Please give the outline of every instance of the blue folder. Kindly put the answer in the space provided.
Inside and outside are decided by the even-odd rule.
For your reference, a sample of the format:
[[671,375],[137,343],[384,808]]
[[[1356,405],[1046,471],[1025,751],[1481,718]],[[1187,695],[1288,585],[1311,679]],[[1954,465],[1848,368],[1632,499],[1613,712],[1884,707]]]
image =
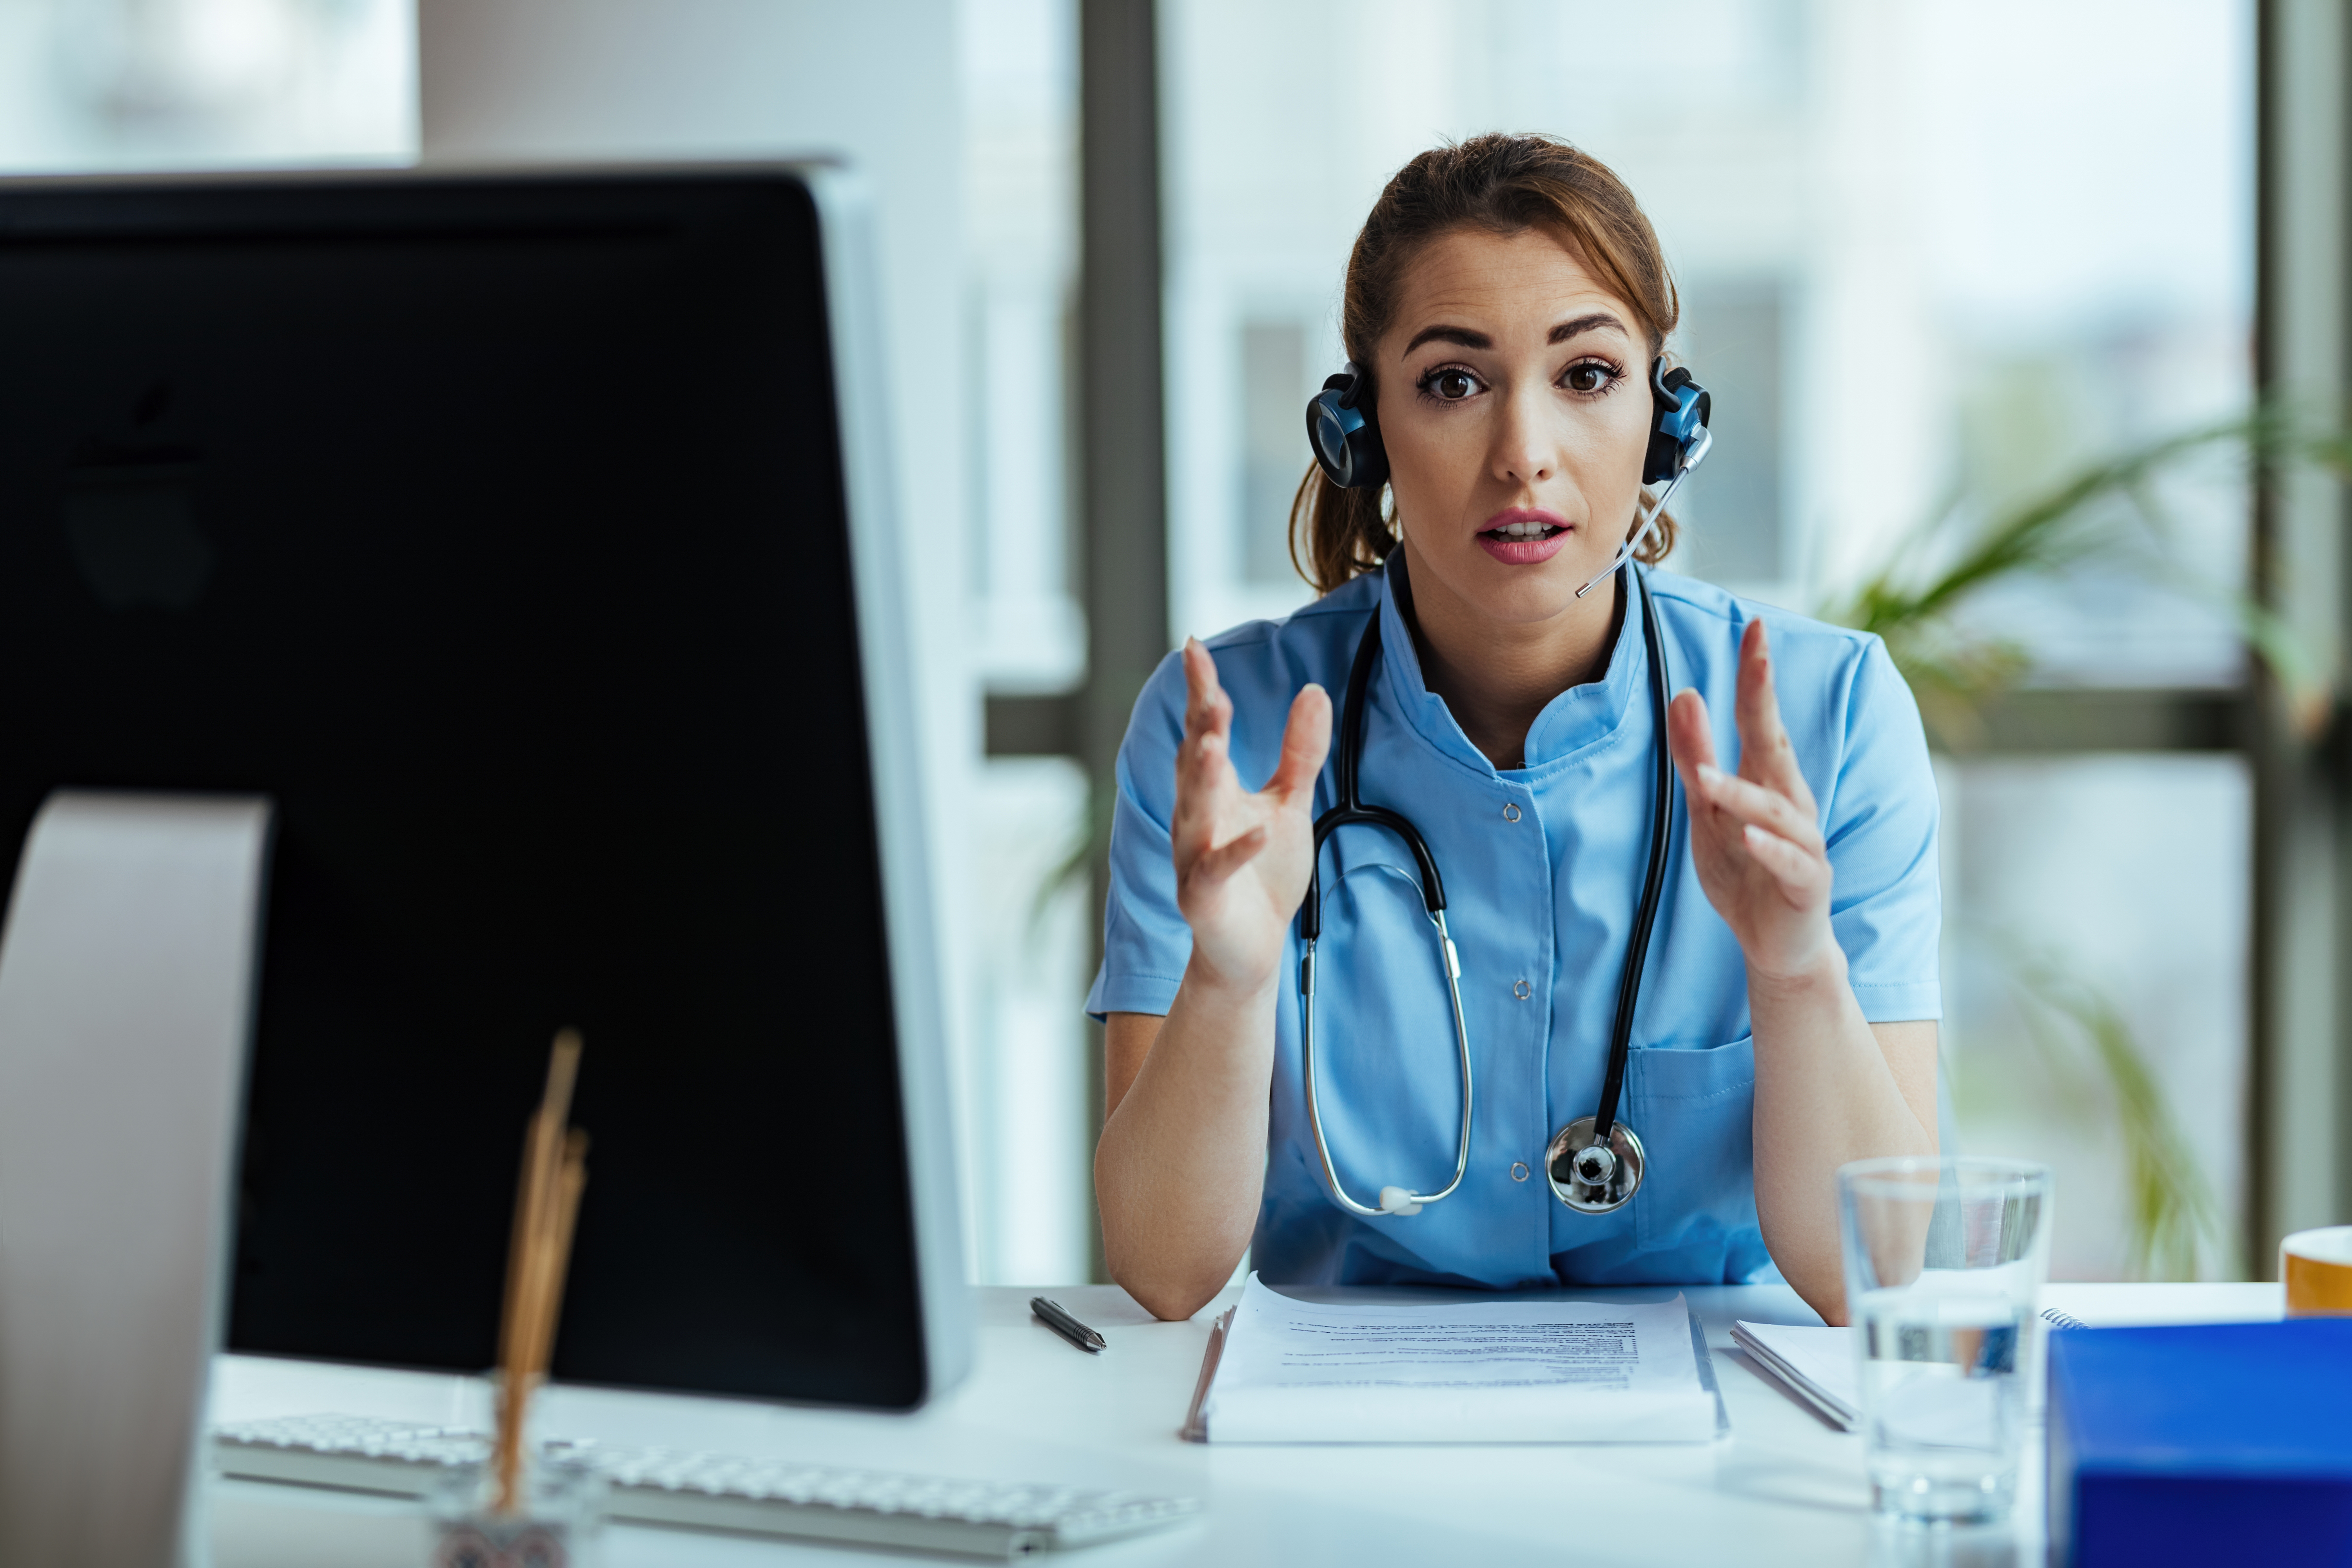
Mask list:
[[2075,1568],[2119,1568],[2161,1563],[2352,1564],[2352,1319],[2309,1319],[2276,1323],[2058,1331],[2050,1335],[2049,1464],[2050,1536],[2053,1561]]

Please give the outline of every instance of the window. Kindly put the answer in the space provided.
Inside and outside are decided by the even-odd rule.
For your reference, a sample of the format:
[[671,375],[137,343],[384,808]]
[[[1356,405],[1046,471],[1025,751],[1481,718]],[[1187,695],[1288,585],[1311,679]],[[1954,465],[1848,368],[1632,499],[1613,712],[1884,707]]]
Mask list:
[[1691,545],[1684,569],[1725,584],[1776,584],[1783,580],[1786,335],[1786,289],[1778,278],[1696,279],[1681,288],[1685,321],[1678,339],[1690,363],[1702,368],[1717,413],[1709,425],[1715,441],[1707,458],[1676,496],[1677,514],[1691,529]]
[[414,158],[417,143],[413,5],[407,0],[16,0],[0,7],[0,170],[45,172],[320,163],[399,163]]
[[[2242,0],[1904,0],[1882,5],[1694,0],[1666,26],[1654,10],[1592,0],[1436,0],[1408,7],[1194,0],[1161,7],[1172,614],[1179,636],[1288,611],[1309,595],[1273,554],[1276,521],[1307,462],[1296,344],[1316,380],[1340,363],[1335,315],[1349,245],[1385,180],[1408,157],[1444,138],[1530,128],[1564,135],[1611,164],[1639,195],[1670,253],[1685,310],[1670,347],[1715,394],[1717,448],[1675,503],[1688,528],[1673,567],[1798,610],[1832,605],[1925,525],[1945,519],[1939,549],[2096,462],[2245,409],[2252,387],[2252,14]],[[2114,1140],[2116,1085],[2065,1039],[2042,1039],[2020,952],[2063,964],[2123,1019],[2175,1126],[2195,1129],[2206,1196],[2235,1236],[2243,1164],[2250,783],[2241,756],[2065,755],[1952,755],[1943,765],[1950,949],[1944,1039],[1967,1149],[2063,1158],[2058,1273],[2113,1277],[2130,1251],[2118,1238],[2129,1152]],[[2230,603],[2247,580],[2245,466],[2224,445],[2093,516],[2102,545],[2066,570],[2010,581],[1969,604],[1964,627],[2020,645],[2042,691],[2237,689],[2246,675]],[[2196,841],[2150,889],[2149,846]],[[2196,1267],[2224,1268],[2228,1247],[2206,1246]]]
[[[991,695],[1048,696],[1071,689],[1085,677],[1087,626],[1072,584],[1070,353],[1076,265],[1076,11],[1069,0],[959,0],[968,224],[966,316],[971,353],[964,409],[971,428],[977,654]],[[967,907],[954,911],[971,950],[975,986],[956,1087],[975,1280],[993,1284],[1086,1278],[1090,1256],[1089,1030],[1080,1012],[1095,941],[1084,876],[1069,876],[1073,855],[1084,847],[1088,809],[1086,771],[1067,757],[1031,755],[982,760],[966,798],[974,873]]]
[[1288,516],[1304,471],[1297,457],[1310,385],[1307,361],[1308,330],[1301,321],[1251,320],[1242,322],[1239,384],[1241,494],[1236,514],[1242,538],[1238,553],[1242,578],[1253,584],[1280,589],[1296,580],[1288,545]]

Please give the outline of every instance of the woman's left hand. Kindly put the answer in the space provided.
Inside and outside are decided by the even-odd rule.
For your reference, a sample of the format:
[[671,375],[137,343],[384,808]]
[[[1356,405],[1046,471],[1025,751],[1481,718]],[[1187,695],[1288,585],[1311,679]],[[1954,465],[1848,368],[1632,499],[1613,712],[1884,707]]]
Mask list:
[[1799,981],[1815,976],[1840,953],[1828,921],[1832,873],[1812,796],[1780,719],[1772,680],[1766,628],[1760,619],[1748,624],[1741,646],[1736,707],[1740,761],[1737,774],[1718,769],[1705,700],[1688,689],[1674,699],[1669,718],[1670,743],[1687,802],[1693,858],[1702,887],[1741,945],[1751,976],[1770,981]]

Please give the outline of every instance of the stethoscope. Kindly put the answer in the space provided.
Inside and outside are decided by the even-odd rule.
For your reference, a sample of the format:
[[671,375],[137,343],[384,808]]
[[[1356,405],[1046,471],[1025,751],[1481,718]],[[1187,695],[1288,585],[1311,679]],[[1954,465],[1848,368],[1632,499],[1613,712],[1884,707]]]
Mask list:
[[[1314,824],[1315,859],[1297,921],[1301,942],[1302,1066],[1308,1118],[1327,1183],[1340,1205],[1361,1217],[1406,1216],[1454,1194],[1467,1172],[1471,1144],[1474,1097],[1472,1061],[1460,990],[1461,963],[1445,920],[1445,899],[1436,862],[1421,834],[1402,813],[1362,802],[1360,790],[1365,716],[1370,677],[1381,652],[1380,614],[1376,608],[1358,646],[1346,690],[1337,773],[1337,803]],[[1423,903],[1433,927],[1447,986],[1459,1062],[1462,1108],[1456,1163],[1450,1182],[1434,1194],[1386,1184],[1372,1206],[1349,1194],[1336,1169],[1320,1112],[1316,1057],[1316,952],[1321,926],[1320,861],[1324,843],[1336,829],[1353,824],[1383,827],[1402,841],[1416,861]],[[1674,775],[1666,741],[1670,689],[1664,641],[1645,576],[1631,557],[1655,526],[1674,491],[1712,445],[1700,413],[1679,451],[1671,479],[1638,531],[1633,532],[1611,563],[1576,592],[1579,599],[1621,570],[1638,602],[1651,679],[1654,766],[1647,866],[1619,990],[1610,1053],[1597,1111],[1559,1127],[1547,1145],[1542,1163],[1552,1192],[1564,1205],[1584,1214],[1608,1213],[1628,1202],[1644,1179],[1646,1158],[1641,1139],[1616,1113],[1624,1080],[1642,974],[1662,895],[1671,830]],[[1675,400],[1695,409],[1696,397]]]

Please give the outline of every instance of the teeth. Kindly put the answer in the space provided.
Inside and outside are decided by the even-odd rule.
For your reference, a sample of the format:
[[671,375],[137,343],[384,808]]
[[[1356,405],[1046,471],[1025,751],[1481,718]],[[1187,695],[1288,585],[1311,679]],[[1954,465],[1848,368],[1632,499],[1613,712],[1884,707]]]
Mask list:
[[1495,531],[1504,537],[1511,539],[1539,539],[1547,536],[1552,531],[1549,525],[1537,522],[1514,522],[1501,527]]

